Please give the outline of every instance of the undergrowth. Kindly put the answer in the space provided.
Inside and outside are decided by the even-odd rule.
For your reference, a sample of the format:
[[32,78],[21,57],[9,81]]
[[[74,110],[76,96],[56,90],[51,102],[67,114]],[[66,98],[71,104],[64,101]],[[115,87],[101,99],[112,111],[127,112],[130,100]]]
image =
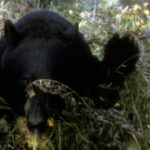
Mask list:
[[[141,57],[137,65],[137,69],[127,80],[123,89],[120,94],[122,99],[112,108],[106,112],[105,110],[94,110],[94,112],[97,117],[94,121],[96,126],[99,122],[99,129],[92,128],[91,121],[90,119],[93,118],[93,110],[87,113],[86,117],[90,120],[89,122],[83,118],[79,120],[72,120],[68,121],[61,117],[57,120],[49,117],[48,124],[48,128],[44,135],[40,135],[37,133],[33,133],[29,132],[26,126],[26,121],[24,117],[20,117],[16,119],[15,125],[12,125],[12,120],[6,115],[2,115],[0,121],[0,149],[6,150],[10,149],[21,150],[31,149],[36,150],[36,149],[53,150],[81,150],[88,150],[101,148],[101,150],[105,149],[116,150],[118,149],[123,150],[127,150],[131,149],[136,150],[149,150],[150,146],[150,66],[149,68],[150,60],[150,51],[149,47],[150,43],[149,39],[149,35],[145,35],[143,40],[141,32],[139,35],[136,35],[140,40],[142,46],[141,51]],[[27,4],[23,5],[18,3],[14,3],[9,1],[6,2],[3,0],[0,3],[0,28],[3,29],[3,17],[10,18],[15,21],[27,11],[31,9]],[[0,112],[4,112],[1,114],[13,114],[12,110],[7,107],[7,104],[2,100],[0,100]],[[98,142],[92,147],[90,147],[92,140]],[[100,50],[97,43],[93,48]],[[94,136],[93,133],[94,133],[98,134],[98,136]],[[90,31],[85,31],[85,34]],[[12,116],[16,118],[15,114]],[[81,25],[81,29],[84,30]],[[104,42],[102,39],[102,43]],[[89,116],[92,114],[90,118]],[[100,146],[97,148],[96,146]]]

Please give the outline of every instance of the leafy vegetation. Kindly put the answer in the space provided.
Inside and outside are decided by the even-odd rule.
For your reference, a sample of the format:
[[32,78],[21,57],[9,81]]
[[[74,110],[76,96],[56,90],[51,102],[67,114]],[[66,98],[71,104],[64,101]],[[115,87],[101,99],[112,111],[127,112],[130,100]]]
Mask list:
[[[101,129],[105,134],[101,135],[98,139],[100,141],[101,149],[105,149],[105,145],[110,146],[111,149],[140,150],[149,150],[150,144],[150,64],[150,47],[149,49],[150,41],[150,12],[149,10],[150,6],[148,2],[138,3],[134,0],[130,6],[126,5],[124,0],[121,1],[124,5],[120,5],[117,0],[113,0],[112,2],[105,0],[99,2],[95,0],[95,4],[92,0],[86,1],[82,1],[78,0],[74,1],[64,0],[65,1],[31,0],[24,1],[20,0],[11,1],[5,0],[0,0],[0,27],[2,30],[4,18],[11,18],[14,22],[21,16],[33,8],[42,7],[59,12],[74,22],[79,22],[80,31],[83,32],[92,49],[94,54],[100,58],[103,57],[102,49],[105,44],[112,34],[119,31],[122,35],[130,32],[136,37],[140,44],[141,50],[141,57],[136,70],[130,78],[126,81],[125,86],[121,93],[121,101],[117,103],[113,109],[106,113],[104,110],[96,111],[101,119],[100,123]],[[41,136],[37,134],[30,133],[26,127],[25,120],[24,118],[18,118],[14,127],[10,119],[5,115],[3,115],[0,120],[0,148],[5,150],[10,149],[41,149],[62,150],[63,148],[71,150],[80,149],[82,144],[85,143],[88,145],[89,139],[89,134],[87,131],[92,132],[91,128],[86,130],[85,122],[83,121],[80,125],[75,121],[68,122],[61,118],[60,121],[56,121],[51,118],[48,120],[49,128],[46,134]],[[3,114],[8,111],[12,113],[5,101],[1,99],[0,102],[0,111]],[[117,132],[119,126],[120,128],[120,132],[123,140],[117,139],[119,135]],[[112,147],[116,145],[120,145],[117,147]],[[112,118],[112,112],[114,116]]]

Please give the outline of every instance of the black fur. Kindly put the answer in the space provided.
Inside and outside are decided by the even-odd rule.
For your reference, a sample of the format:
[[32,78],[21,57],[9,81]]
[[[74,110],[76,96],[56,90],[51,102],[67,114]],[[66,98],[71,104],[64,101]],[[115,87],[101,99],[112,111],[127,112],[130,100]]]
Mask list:
[[[83,35],[78,30],[78,24],[74,25],[56,13],[45,10],[38,10],[31,12],[23,17],[14,24],[9,20],[5,20],[4,35],[0,41],[0,96],[7,100],[7,101],[16,113],[22,114],[26,99],[25,87],[34,80],[44,78],[57,80],[69,86],[76,91],[82,96],[89,94],[94,100],[96,105],[101,105],[97,107],[103,107],[103,103],[99,103],[97,98],[100,94],[107,96],[106,92],[99,91],[98,96],[95,96],[93,90],[99,84],[107,84],[111,83],[114,87],[119,87],[123,84],[125,76],[129,75],[134,70],[138,57],[139,51],[138,47],[134,42],[134,40],[127,36],[121,38],[116,34],[109,40],[104,49],[104,58],[101,62],[94,56],[92,54],[88,45],[84,39]],[[118,93],[112,91],[108,93],[108,101],[113,104],[113,97],[117,96]],[[42,101],[37,99],[37,103],[33,104],[32,108],[38,106],[37,104]],[[41,110],[41,104],[39,107],[32,110]]]

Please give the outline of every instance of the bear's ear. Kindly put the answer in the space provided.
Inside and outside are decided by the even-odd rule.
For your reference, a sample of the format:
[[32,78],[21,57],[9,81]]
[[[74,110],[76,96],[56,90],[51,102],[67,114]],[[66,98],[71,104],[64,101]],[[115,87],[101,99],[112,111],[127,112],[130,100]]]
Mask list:
[[15,36],[19,34],[17,30],[13,24],[10,20],[5,20],[4,25],[4,35],[6,38],[10,38],[17,37]]
[[21,32],[20,34],[19,31],[18,32],[16,28],[10,20],[5,20],[4,27],[4,37],[14,46],[16,46],[22,38]]
[[79,34],[79,30],[78,23],[75,23],[72,27],[63,32],[63,34],[64,38],[70,40],[68,41],[72,42],[77,39]]

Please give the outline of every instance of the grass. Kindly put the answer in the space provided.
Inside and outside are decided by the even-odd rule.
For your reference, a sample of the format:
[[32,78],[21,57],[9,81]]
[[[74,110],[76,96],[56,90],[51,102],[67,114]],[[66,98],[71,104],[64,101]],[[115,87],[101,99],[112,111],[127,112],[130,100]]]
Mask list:
[[[112,109],[108,111],[101,110],[87,111],[84,117],[80,121],[76,120],[67,121],[61,117],[59,121],[55,120],[48,128],[46,133],[42,135],[38,135],[38,133],[30,133],[26,126],[26,122],[25,118],[18,118],[14,126],[8,118],[4,116],[0,118],[0,149],[6,150],[10,149],[21,150],[27,149],[38,150],[42,149],[47,150],[68,150],[79,150],[90,149],[96,150],[101,148],[102,150],[109,146],[113,149],[126,150],[150,150],[150,69],[149,65],[150,61],[150,51],[149,47],[150,42],[147,37],[140,41],[143,46],[141,58],[137,66],[137,70],[128,79],[125,84],[124,88],[121,92],[121,101],[116,104],[121,110]],[[26,11],[31,9],[25,3],[24,5],[10,1],[5,2],[4,0],[0,1],[0,28],[3,29],[3,17],[10,18],[15,21],[18,17],[25,13]],[[4,101],[0,99],[0,110],[6,110],[5,108],[10,109]],[[98,117],[94,120],[96,128],[94,128],[92,120],[96,116]],[[95,144],[92,143],[94,141],[100,141]],[[90,148],[85,147],[88,145]],[[93,144],[93,147],[90,146]]]

